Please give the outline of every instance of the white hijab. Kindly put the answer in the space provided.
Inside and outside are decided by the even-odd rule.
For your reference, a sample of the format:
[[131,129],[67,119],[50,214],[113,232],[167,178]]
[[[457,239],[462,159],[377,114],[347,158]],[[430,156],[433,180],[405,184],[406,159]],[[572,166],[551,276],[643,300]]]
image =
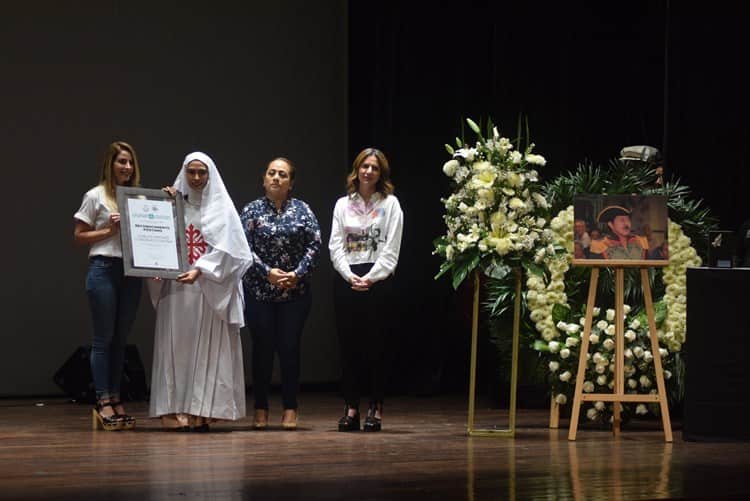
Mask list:
[[[237,212],[213,161],[208,155],[200,152],[194,152],[185,157],[182,168],[173,185],[175,189],[193,199],[200,199],[200,219],[201,231],[206,242],[230,258],[203,263],[210,268],[219,266],[224,269],[218,275],[231,276],[232,283],[228,288],[226,282],[215,282],[204,274],[198,278],[198,282],[205,297],[214,310],[227,322],[242,327],[244,323],[243,307],[244,301],[241,278],[254,261]],[[196,159],[208,167],[208,182],[200,193],[190,187],[185,174],[186,166]]]
[[192,152],[185,157],[182,168],[173,185],[176,190],[189,195],[198,194],[190,187],[185,174],[185,169],[190,162],[196,160],[206,165],[208,169],[208,182],[202,191],[200,207],[201,229],[204,238],[211,246],[224,252],[239,260],[247,261],[247,268],[252,264],[252,255],[238,215],[233,202],[230,197],[214,162],[209,156],[201,152]]

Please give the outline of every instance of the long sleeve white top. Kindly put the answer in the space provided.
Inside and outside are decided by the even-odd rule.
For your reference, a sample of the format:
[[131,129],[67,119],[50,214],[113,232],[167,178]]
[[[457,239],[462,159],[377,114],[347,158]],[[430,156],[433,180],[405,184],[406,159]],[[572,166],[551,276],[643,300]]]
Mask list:
[[332,228],[329,244],[330,255],[334,268],[349,283],[354,275],[350,265],[373,263],[371,270],[362,278],[375,282],[383,280],[395,272],[399,256],[403,226],[403,213],[397,198],[393,195],[383,196],[378,193],[373,194],[369,202],[365,203],[364,199],[356,192],[338,200],[334,208]]

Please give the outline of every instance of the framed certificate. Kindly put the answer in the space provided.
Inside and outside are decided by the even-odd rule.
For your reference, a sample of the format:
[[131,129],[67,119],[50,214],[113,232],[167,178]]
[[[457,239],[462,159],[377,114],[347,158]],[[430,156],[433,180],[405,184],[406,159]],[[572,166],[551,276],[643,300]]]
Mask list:
[[183,200],[181,196],[173,197],[163,190],[117,186],[117,201],[121,216],[120,223],[124,270],[126,276],[174,278],[188,270],[183,207]]

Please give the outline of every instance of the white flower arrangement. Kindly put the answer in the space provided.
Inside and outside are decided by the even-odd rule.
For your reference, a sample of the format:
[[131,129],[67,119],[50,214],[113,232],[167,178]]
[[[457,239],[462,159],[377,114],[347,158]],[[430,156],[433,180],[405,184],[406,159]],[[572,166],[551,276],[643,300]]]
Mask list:
[[442,170],[456,184],[453,193],[442,201],[446,210],[444,218],[447,229],[446,234],[435,241],[435,253],[445,258],[437,277],[449,272],[452,274],[454,287],[458,287],[470,272],[479,266],[502,265],[506,270],[519,267],[546,253],[550,242],[546,216],[549,205],[542,194],[536,167],[545,165],[546,161],[541,155],[532,153],[534,145],[529,145],[520,153],[509,139],[501,136],[496,128],[492,127],[488,138],[483,137],[477,124],[467,119],[469,125],[479,138],[475,145],[471,146],[457,139],[458,149],[445,145],[452,158],[445,163]]
[[[566,380],[556,377],[550,379],[554,398],[563,393],[570,398],[573,392],[579,357],[579,341],[585,319],[581,316],[577,321],[569,323],[555,316],[556,308],[570,311],[565,289],[565,276],[573,256],[573,206],[562,211],[550,221],[548,233],[553,245],[565,249],[565,253],[542,252],[536,262],[546,267],[549,278],[531,275],[526,282],[526,299],[531,321],[539,335],[534,348],[546,353],[550,361],[556,361],[556,374],[570,373],[574,376]],[[686,270],[688,266],[700,266],[700,259],[678,224],[670,221],[668,239],[670,254],[670,265],[664,268],[662,276],[667,289],[662,302],[666,309],[666,316],[657,332],[661,344],[659,351],[664,365],[668,365],[671,353],[678,352],[685,340]],[[655,380],[653,359],[647,321],[643,312],[637,313],[628,305],[624,305],[626,330],[625,335],[625,374],[628,378],[626,387],[629,392],[650,393]],[[606,370],[612,356],[615,310],[595,307],[593,316],[584,392],[606,392],[614,386],[614,369]],[[612,406],[606,409],[589,408],[586,414],[589,419],[605,419]],[[560,356],[559,347],[562,341],[568,351],[565,357]],[[649,406],[642,405],[637,408],[637,414],[646,414]],[[664,369],[664,379],[669,379],[673,373]],[[556,346],[554,351],[548,345]]]
[[679,351],[685,341],[686,325],[686,271],[687,267],[697,267],[701,265],[701,259],[691,244],[690,238],[686,236],[679,225],[670,220],[668,232],[668,242],[670,253],[670,264],[664,268],[662,276],[666,287],[664,298],[667,308],[667,314],[660,338],[671,351]]

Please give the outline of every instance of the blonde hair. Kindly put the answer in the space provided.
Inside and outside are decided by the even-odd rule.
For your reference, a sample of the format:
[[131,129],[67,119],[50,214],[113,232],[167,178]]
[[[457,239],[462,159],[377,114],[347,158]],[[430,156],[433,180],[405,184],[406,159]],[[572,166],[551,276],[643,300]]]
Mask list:
[[133,174],[125,185],[130,186],[140,186],[140,170],[135,149],[129,144],[122,141],[115,141],[108,146],[105,155],[100,175],[99,185],[104,188],[106,204],[110,210],[118,210],[116,198],[116,185],[115,178],[113,174],[113,166],[116,158],[123,151],[127,152],[131,155],[133,162]]
[[357,155],[353,163],[351,172],[347,177],[347,193],[351,194],[359,190],[359,186],[358,171],[360,167],[368,157],[375,156],[378,161],[380,169],[380,175],[375,189],[384,197],[394,192],[395,188],[389,177],[391,173],[388,161],[383,152],[375,148],[366,148]]

